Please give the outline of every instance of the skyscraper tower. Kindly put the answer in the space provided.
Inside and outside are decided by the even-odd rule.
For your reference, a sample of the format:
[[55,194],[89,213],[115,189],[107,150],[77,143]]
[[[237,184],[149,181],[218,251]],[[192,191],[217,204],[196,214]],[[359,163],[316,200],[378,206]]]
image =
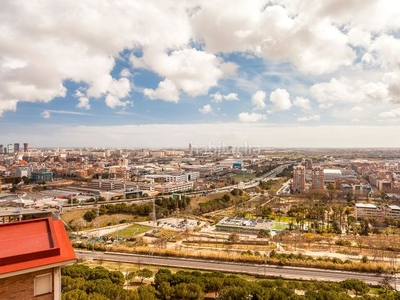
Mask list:
[[1,143],[0,145],[0,154],[3,154],[4,152],[4,147]]
[[28,144],[29,143],[23,143],[24,151],[24,152],[28,152],[29,149]]
[[293,191],[302,192],[305,190],[305,167],[303,166],[295,166],[293,169],[293,182],[292,187]]
[[193,144],[189,143],[189,155],[192,155],[192,145]]
[[14,143],[14,152],[19,152],[20,148],[20,144],[18,143]]

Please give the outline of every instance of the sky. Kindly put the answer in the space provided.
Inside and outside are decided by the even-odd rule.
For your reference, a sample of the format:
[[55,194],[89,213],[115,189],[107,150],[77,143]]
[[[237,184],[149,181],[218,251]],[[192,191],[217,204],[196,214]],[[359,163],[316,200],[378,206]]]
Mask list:
[[28,142],[33,147],[72,147],[149,148],[200,146],[236,146],[308,148],[317,147],[400,147],[400,2],[391,0],[215,0],[211,1],[189,0],[99,0],[61,1],[47,0],[2,0],[0,14],[0,144]]

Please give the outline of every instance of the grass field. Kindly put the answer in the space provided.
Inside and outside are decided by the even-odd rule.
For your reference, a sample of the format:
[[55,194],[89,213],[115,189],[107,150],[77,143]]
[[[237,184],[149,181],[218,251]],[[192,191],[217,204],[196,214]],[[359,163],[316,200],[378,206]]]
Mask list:
[[135,224],[135,225],[130,226],[122,230],[120,230],[117,234],[116,232],[111,235],[113,236],[117,236],[125,238],[129,238],[134,236],[140,234],[144,233],[152,229],[152,227],[148,226]]
[[274,230],[283,230],[289,227],[287,223],[278,222],[274,222],[272,228]]

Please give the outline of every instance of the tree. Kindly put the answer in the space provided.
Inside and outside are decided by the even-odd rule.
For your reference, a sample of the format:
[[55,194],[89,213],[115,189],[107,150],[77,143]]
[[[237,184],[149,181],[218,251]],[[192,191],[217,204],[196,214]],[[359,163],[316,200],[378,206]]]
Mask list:
[[140,300],[155,300],[157,299],[155,295],[156,293],[154,287],[150,286],[140,286],[137,291],[138,291],[139,297]]
[[173,287],[173,289],[174,299],[191,300],[199,300],[204,299],[204,293],[200,285],[199,285],[195,283],[180,283]]
[[208,279],[206,284],[207,286],[207,290],[211,292],[214,292],[216,297],[217,297],[218,293],[219,292],[223,285],[223,278],[219,277],[212,277]]
[[347,290],[347,291],[351,290],[355,292],[356,296],[361,295],[361,296],[366,294],[368,293],[370,289],[368,285],[364,282],[360,280],[356,279],[347,279],[345,280],[340,282],[340,287]]
[[231,243],[235,243],[239,241],[239,235],[235,232],[234,232],[230,234],[228,238],[228,241]]
[[151,278],[153,276],[153,272],[150,270],[146,268],[139,270],[136,272],[136,274],[140,279],[141,281],[139,282],[143,283],[144,279],[149,278]]
[[231,287],[227,287],[222,289],[219,294],[219,298],[217,299],[226,300],[234,300],[249,299],[249,292],[247,288],[248,287],[238,286],[233,286]]
[[272,209],[269,207],[264,206],[263,208],[262,206],[261,213],[262,218],[268,218],[271,214],[272,213]]
[[86,292],[81,290],[76,289],[62,294],[62,300],[87,300],[88,298]]
[[93,210],[92,210],[85,212],[85,214],[83,216],[84,219],[88,222],[90,222],[95,219],[97,215],[95,211]]
[[171,300],[172,298],[173,288],[171,287],[169,282],[163,282],[158,286],[157,290],[158,294],[158,298],[162,300]]

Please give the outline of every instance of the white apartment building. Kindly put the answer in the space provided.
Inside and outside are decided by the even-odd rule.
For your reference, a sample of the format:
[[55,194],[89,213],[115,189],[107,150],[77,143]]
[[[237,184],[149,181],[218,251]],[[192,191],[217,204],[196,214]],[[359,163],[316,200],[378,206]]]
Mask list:
[[200,172],[196,171],[192,172],[177,173],[165,174],[159,174],[145,175],[145,179],[154,179],[154,180],[158,179],[162,179],[166,182],[178,182],[193,181],[200,177]]
[[355,215],[356,219],[364,219],[369,218],[382,219],[391,217],[399,221],[400,221],[400,206],[395,205],[391,205],[377,206],[373,204],[356,203],[355,206]]
[[25,176],[29,178],[31,177],[32,169],[32,167],[28,166],[18,166],[15,171],[15,176],[19,177],[23,177]]
[[193,182],[180,182],[176,183],[167,183],[163,185],[159,185],[155,186],[155,190],[161,193],[167,193],[182,192],[189,191],[193,190]]

